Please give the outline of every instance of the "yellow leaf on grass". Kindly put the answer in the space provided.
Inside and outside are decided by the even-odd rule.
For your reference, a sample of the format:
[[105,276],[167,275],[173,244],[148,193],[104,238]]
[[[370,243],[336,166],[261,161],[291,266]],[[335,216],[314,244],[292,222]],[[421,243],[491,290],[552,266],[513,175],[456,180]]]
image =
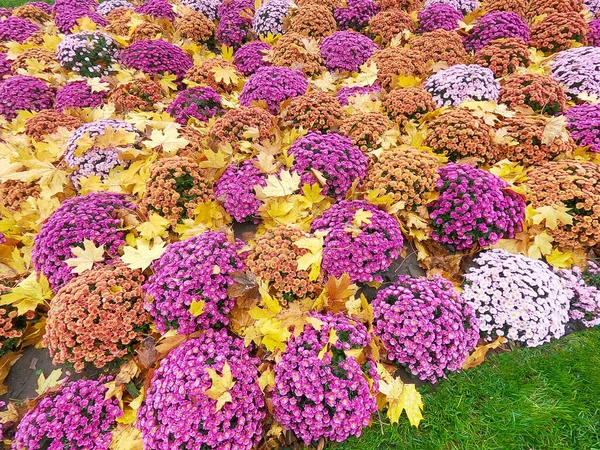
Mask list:
[[267,177],[266,186],[262,187],[255,187],[258,200],[264,200],[270,197],[281,197],[291,195],[299,189],[300,183],[300,176],[295,172],[291,172],[287,170],[282,170],[278,175],[272,174]]
[[94,263],[104,261],[104,246],[96,247],[93,241],[86,239],[83,242],[84,248],[76,247],[71,247],[71,252],[76,257],[65,260],[65,263],[70,267],[74,268],[72,272],[79,274],[92,269]]
[[46,379],[45,374],[41,373],[37,381],[37,387],[36,392],[39,396],[50,390],[62,384],[67,378],[59,379],[62,375],[62,369],[54,369]]
[[403,411],[405,411],[412,426],[418,427],[419,424],[423,417],[421,412],[423,408],[423,404],[421,396],[414,384],[405,384],[398,378],[392,377],[382,364],[377,364],[377,370],[380,375],[379,388],[380,394],[384,396],[388,408],[387,415],[392,424],[397,423]]
[[9,293],[5,294],[0,297],[0,305],[11,305],[17,308],[19,316],[35,309],[38,305],[46,303],[46,300],[50,300],[53,295],[46,278],[40,274],[38,281],[38,276],[36,272],[32,272],[29,276],[22,281],[14,288]]
[[572,225],[573,217],[567,212],[567,208],[563,205],[557,205],[551,206],[544,206],[530,209],[532,215],[530,216],[533,224],[539,224],[544,220],[546,228],[553,230],[557,229],[559,221],[562,224]]
[[198,300],[198,301],[194,300],[191,304],[189,309],[190,313],[194,316],[199,316],[203,313],[205,304],[206,303],[202,300]]
[[214,400],[217,400],[216,411],[218,411],[228,402],[232,402],[232,398],[229,391],[236,383],[233,379],[230,366],[226,361],[221,372],[222,375],[217,374],[216,370],[209,368],[206,369],[211,379],[212,384],[210,388],[203,393]]
[[501,347],[506,340],[504,337],[500,336],[494,341],[490,343],[483,345],[477,346],[475,350],[469,355],[463,364],[462,368],[465,370],[478,366],[484,362],[486,354],[489,350]]
[[136,242],[136,248],[129,246],[125,246],[123,249],[123,255],[121,258],[124,263],[131,269],[140,269],[144,270],[151,265],[153,261],[159,258],[166,251],[165,242],[155,242],[151,249],[148,243],[139,239]]
[[185,147],[190,143],[187,139],[180,137],[177,128],[173,126],[169,126],[163,130],[153,129],[149,140],[144,141],[143,144],[148,148],[154,149],[160,147],[161,147],[163,152],[169,153],[173,153]]

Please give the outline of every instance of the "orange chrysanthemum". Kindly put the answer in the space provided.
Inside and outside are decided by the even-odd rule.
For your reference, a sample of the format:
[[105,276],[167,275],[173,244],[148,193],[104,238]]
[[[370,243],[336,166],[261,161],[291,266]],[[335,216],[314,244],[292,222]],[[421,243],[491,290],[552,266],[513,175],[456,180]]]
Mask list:
[[344,112],[339,102],[336,97],[319,91],[314,91],[295,98],[291,99],[288,106],[282,112],[282,117],[285,125],[297,128],[301,127],[308,130],[317,130],[325,132],[332,129],[337,129],[340,123],[345,116]]
[[365,113],[356,113],[345,119],[340,126],[340,133],[350,138],[355,146],[357,146],[364,154],[375,148],[378,141],[383,135],[385,131],[392,128],[393,124],[383,113],[377,112],[369,112]]
[[493,71],[495,76],[498,78],[514,73],[518,67],[527,67],[530,63],[528,45],[521,38],[507,38],[493,41],[478,51],[475,56],[474,63],[488,68]]
[[396,89],[389,92],[385,97],[383,103],[384,108],[390,119],[402,127],[412,120],[420,120],[424,114],[433,111],[437,109],[437,105],[430,93],[421,87],[407,87],[409,88]]

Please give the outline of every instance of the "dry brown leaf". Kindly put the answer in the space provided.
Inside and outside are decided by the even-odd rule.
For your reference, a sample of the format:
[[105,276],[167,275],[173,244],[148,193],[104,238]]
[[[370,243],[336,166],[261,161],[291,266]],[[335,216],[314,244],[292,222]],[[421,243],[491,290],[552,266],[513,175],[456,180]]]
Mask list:
[[464,370],[475,367],[481,364],[485,361],[485,357],[487,353],[490,349],[495,349],[501,347],[506,340],[504,337],[498,337],[494,342],[476,347],[476,349],[468,356],[463,365]]

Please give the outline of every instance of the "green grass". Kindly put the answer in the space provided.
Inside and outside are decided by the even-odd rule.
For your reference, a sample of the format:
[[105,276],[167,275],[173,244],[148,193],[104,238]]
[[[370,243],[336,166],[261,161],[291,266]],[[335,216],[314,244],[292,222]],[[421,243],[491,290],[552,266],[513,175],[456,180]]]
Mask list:
[[410,427],[404,414],[397,426],[374,424],[359,439],[353,438],[341,444],[331,444],[328,448],[332,450],[384,450],[388,449],[419,450],[600,450],[600,327],[571,335],[536,349],[521,349],[491,356],[482,366],[452,376],[441,383],[436,391],[424,395],[424,418],[418,430]]
[[[0,7],[15,7],[19,6],[34,0],[0,0]],[[53,1],[51,0],[40,0],[49,3],[53,3]]]

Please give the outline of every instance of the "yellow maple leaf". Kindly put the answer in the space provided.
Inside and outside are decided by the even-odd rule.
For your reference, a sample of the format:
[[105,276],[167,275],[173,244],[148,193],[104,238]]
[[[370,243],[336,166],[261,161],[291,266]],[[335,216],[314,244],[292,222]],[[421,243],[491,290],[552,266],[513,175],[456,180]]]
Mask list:
[[542,144],[549,145],[553,144],[556,139],[559,139],[563,142],[568,142],[570,135],[567,129],[567,120],[566,116],[560,115],[559,116],[555,116],[549,119],[544,128],[542,136]]
[[221,54],[223,59],[227,61],[233,61],[234,57],[234,51],[233,47],[229,47],[225,45],[221,45]]
[[504,337],[500,336],[494,341],[490,343],[478,346],[476,348],[472,353],[468,355],[462,367],[465,370],[481,365],[485,360],[485,356],[489,350],[501,347],[506,340]]
[[239,77],[238,77],[236,69],[232,67],[228,67],[215,66],[211,70],[214,76],[216,82],[222,82],[228,85],[236,85],[239,81]]
[[335,92],[337,88],[336,85],[337,77],[332,74],[328,71],[326,71],[319,77],[311,80],[310,84],[316,87],[320,90],[324,92]]
[[164,242],[154,242],[154,243],[151,249],[148,243],[143,240],[139,239],[136,242],[136,248],[129,246],[123,247],[123,254],[121,258],[124,263],[131,269],[140,269],[144,270],[151,265],[154,260],[160,258],[166,249]]
[[76,257],[65,260],[65,263],[70,267],[74,268],[72,272],[79,274],[92,269],[94,263],[104,261],[104,246],[96,247],[93,241],[86,239],[83,242],[83,248],[77,247],[71,248],[71,252]]
[[573,258],[572,252],[568,251],[569,250],[562,251],[558,249],[553,249],[551,253],[545,257],[546,261],[554,267],[557,268],[570,268],[573,264]]
[[232,402],[232,397],[229,391],[231,390],[236,383],[233,378],[229,364],[226,361],[221,371],[222,375],[219,375],[214,369],[210,368],[206,369],[211,379],[211,387],[203,393],[210,398],[217,400],[216,411],[218,411],[228,402]]
[[297,261],[298,270],[308,270],[310,267],[309,278],[310,281],[315,281],[319,277],[321,269],[321,265],[323,254],[324,237],[326,233],[318,232],[312,237],[307,237],[299,239],[293,243],[296,247],[309,250],[308,252],[299,258]]
[[202,152],[206,160],[199,163],[201,168],[208,168],[221,169],[227,166],[229,163],[231,155],[221,150],[214,151],[209,149]]
[[177,91],[178,87],[176,83],[177,79],[177,76],[173,74],[168,74],[164,73],[160,78],[159,82],[164,91],[168,94],[172,91]]
[[538,234],[534,237],[534,242],[529,248],[527,252],[527,256],[534,259],[540,259],[544,255],[549,255],[552,251],[552,242],[555,240],[545,231]]
[[266,186],[263,187],[259,186],[255,187],[256,194],[258,199],[264,200],[270,197],[281,197],[291,195],[299,189],[300,183],[300,176],[295,172],[291,172],[287,170],[283,170],[277,175],[273,174],[268,176],[266,182]]
[[106,82],[98,78],[85,78],[86,83],[91,89],[93,93],[109,91],[110,89],[110,85]]
[[50,390],[62,384],[67,378],[59,379],[62,375],[62,369],[54,369],[47,378],[45,376],[42,371],[37,381],[37,387],[36,392],[39,396]]
[[188,140],[179,136],[179,132],[175,126],[172,125],[162,130],[153,129],[150,136],[150,139],[143,142],[146,147],[154,149],[161,147],[163,152],[170,153],[175,153],[176,151],[185,147],[189,144]]
[[381,379],[379,382],[379,391],[384,397],[388,407],[387,416],[393,424],[398,422],[401,414],[405,411],[412,426],[418,427],[419,424],[423,417],[422,414],[423,404],[421,396],[414,384],[405,384],[398,378],[392,377],[381,364],[377,364],[377,369]]
[[378,71],[377,65],[373,62],[368,64],[366,63],[360,66],[360,73],[353,77],[345,80],[344,85],[365,86],[370,86],[374,84],[377,79]]
[[111,450],[143,450],[144,446],[141,431],[132,424],[125,425],[121,424],[112,432],[112,439],[109,448]]
[[95,137],[95,147],[102,148],[109,148],[122,147],[134,144],[137,139],[137,133],[128,131],[122,128],[107,127],[104,133]]
[[189,310],[192,315],[197,317],[201,315],[204,311],[205,302],[202,300],[197,300],[199,301],[194,300],[191,304]]
[[40,274],[38,281],[38,276],[36,272],[32,272],[29,276],[22,281],[7,294],[3,294],[0,298],[0,305],[11,305],[17,308],[19,316],[35,309],[38,305],[47,303],[45,302],[51,299],[53,295],[46,278]]
[[340,278],[330,277],[325,285],[323,290],[314,302],[313,307],[316,310],[324,309],[335,313],[346,310],[346,302],[358,291],[358,287],[356,284],[352,284],[349,275],[344,273]]
[[356,212],[353,219],[353,223],[356,227],[360,227],[363,223],[366,224],[370,224],[371,222],[370,218],[373,216],[373,212],[365,210],[361,208],[356,211]]
[[563,205],[557,204],[552,206],[544,206],[536,208],[528,207],[528,215],[531,219],[533,224],[539,224],[543,221],[545,221],[545,227],[552,230],[557,229],[559,221],[562,224],[572,225],[573,221],[573,217],[567,211],[567,207]]
[[261,388],[263,392],[268,388],[273,388],[275,384],[274,376],[274,372],[271,366],[270,368],[270,365],[267,369],[262,372],[260,377],[258,379],[258,383]]
[[136,229],[144,239],[150,240],[158,236],[162,236],[170,225],[170,221],[167,219],[152,211],[149,216],[149,220],[141,223],[136,227]]

